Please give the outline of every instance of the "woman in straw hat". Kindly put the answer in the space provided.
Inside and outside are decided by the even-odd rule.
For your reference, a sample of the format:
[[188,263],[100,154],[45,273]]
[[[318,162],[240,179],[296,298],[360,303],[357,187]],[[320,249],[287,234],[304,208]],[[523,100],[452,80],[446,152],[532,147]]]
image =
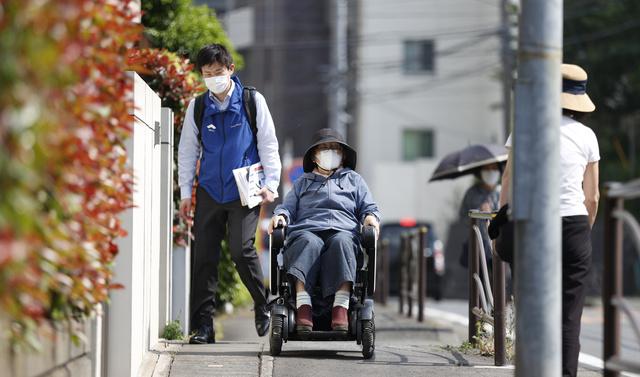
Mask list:
[[356,274],[356,247],[359,243],[360,225],[372,225],[379,231],[380,213],[364,180],[355,170],[357,153],[348,145],[338,133],[330,129],[321,129],[316,133],[313,144],[307,149],[303,159],[304,174],[296,180],[292,189],[285,197],[283,203],[276,208],[269,229],[270,234],[277,223],[284,223],[288,228],[284,265],[296,291],[296,331],[307,332],[313,329],[312,306],[310,293],[317,283],[322,290],[319,302],[334,296],[331,312],[331,326],[334,331],[347,331],[350,293]]
[[[563,376],[576,376],[578,364],[580,326],[585,296],[585,291],[591,263],[591,228],[595,220],[599,197],[598,183],[599,177],[598,162],[600,158],[597,138],[592,130],[579,122],[582,116],[595,110],[595,106],[586,92],[587,73],[577,65],[563,64],[561,69],[562,75],[562,90],[561,99],[563,116],[560,128],[560,164],[561,168],[560,191],[560,214],[562,218],[562,252],[563,258],[562,277],[562,354]],[[510,163],[509,159],[502,180],[502,190],[500,200],[501,207],[507,203],[510,191]],[[511,135],[505,146],[511,148]]]

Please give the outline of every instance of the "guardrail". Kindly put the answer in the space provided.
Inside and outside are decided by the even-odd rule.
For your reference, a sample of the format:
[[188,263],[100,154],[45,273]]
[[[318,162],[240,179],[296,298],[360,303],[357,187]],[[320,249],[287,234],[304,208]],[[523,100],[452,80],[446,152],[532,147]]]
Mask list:
[[491,212],[484,212],[477,210],[471,210],[468,214],[471,220],[468,257],[469,277],[468,342],[476,345],[476,339],[478,324],[481,319],[491,324],[494,329],[494,362],[496,366],[506,365],[506,354],[505,345],[506,341],[505,320],[505,264],[493,250],[488,251],[492,253],[493,261],[492,271],[493,285],[490,281],[486,259],[486,253],[480,229],[480,223],[489,221],[496,215]]
[[427,274],[426,261],[426,241],[427,227],[423,227],[405,233],[401,236],[400,259],[400,276],[399,299],[399,313],[404,315],[404,308],[406,303],[407,309],[406,315],[412,318],[414,301],[417,301],[418,310],[417,319],[421,323],[424,319],[424,313],[426,293]]
[[603,357],[604,363],[604,377],[610,377],[619,376],[621,372],[640,373],[640,361],[622,357],[621,353],[620,312],[624,313],[628,318],[640,344],[640,320],[633,314],[628,303],[623,296],[622,284],[623,278],[623,267],[622,269],[624,225],[630,230],[630,234],[636,250],[640,256],[640,226],[634,216],[624,209],[625,200],[640,198],[640,178],[623,184],[619,183],[606,183],[603,191],[604,203],[604,260],[603,285],[604,337]]

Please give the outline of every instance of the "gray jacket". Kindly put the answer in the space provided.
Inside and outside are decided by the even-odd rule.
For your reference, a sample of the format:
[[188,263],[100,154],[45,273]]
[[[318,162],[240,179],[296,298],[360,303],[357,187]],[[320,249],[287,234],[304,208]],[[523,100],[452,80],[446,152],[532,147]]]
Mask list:
[[366,215],[373,214],[380,222],[380,214],[377,206],[363,178],[356,172],[348,168],[337,169],[329,178],[313,173],[305,173],[295,181],[293,188],[285,197],[283,203],[276,207],[274,214],[286,216],[289,235],[293,237],[295,232],[304,230],[314,232],[333,229],[358,233]]

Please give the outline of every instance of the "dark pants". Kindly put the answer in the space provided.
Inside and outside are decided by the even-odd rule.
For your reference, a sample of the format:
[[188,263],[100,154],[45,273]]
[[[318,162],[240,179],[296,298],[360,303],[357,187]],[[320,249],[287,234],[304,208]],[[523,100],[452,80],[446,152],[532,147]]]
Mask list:
[[202,187],[198,187],[196,195],[196,204],[194,224],[194,233],[195,239],[192,260],[191,305],[191,316],[192,330],[206,324],[210,324],[215,305],[215,297],[218,280],[218,266],[221,249],[221,243],[228,231],[229,251],[238,271],[240,278],[250,293],[256,305],[266,303],[265,291],[263,283],[263,276],[261,267],[254,244],[260,206],[249,209],[241,205],[240,200],[229,203],[221,204],[214,201],[211,197]]
[[579,337],[580,335],[581,321],[591,260],[591,230],[587,216],[569,216],[562,218],[562,250],[563,254],[562,279],[562,336],[563,376],[576,376],[577,372],[580,347]]

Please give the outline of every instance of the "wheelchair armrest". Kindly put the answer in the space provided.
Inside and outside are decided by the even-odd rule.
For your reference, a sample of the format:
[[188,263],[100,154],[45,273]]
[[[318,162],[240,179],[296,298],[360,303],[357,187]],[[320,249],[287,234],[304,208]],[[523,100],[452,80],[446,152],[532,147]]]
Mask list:
[[376,236],[377,236],[375,227],[373,226],[363,226],[362,229],[362,246],[366,249],[374,249],[376,244]]
[[271,248],[274,249],[281,249],[284,245],[285,235],[286,231],[286,227],[283,225],[279,224],[276,228],[274,228],[272,233],[270,237],[271,237]]

